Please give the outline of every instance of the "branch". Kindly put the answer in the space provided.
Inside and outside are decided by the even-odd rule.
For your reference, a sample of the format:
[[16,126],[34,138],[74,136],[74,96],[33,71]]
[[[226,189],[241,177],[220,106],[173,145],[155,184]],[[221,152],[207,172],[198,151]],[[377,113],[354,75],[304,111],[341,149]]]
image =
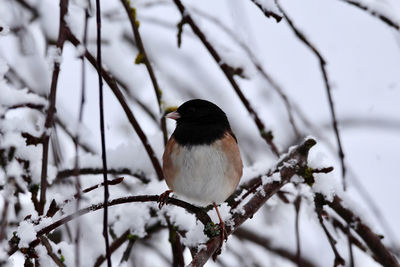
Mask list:
[[129,89],[128,85],[121,80],[121,79],[117,77],[118,73],[116,71],[115,73],[110,70],[109,69],[110,77],[111,75],[120,86],[122,90],[126,93],[128,99],[134,102],[153,120],[156,124],[156,125],[160,126],[158,123],[158,119],[156,115],[154,114],[150,108],[134,95],[133,95]]
[[22,108],[29,108],[41,111],[43,111],[44,107],[45,106],[41,104],[31,103],[27,102],[29,103],[21,103],[11,106],[7,107],[7,110]]
[[[53,121],[55,110],[56,97],[57,83],[60,70],[60,62],[55,58],[53,65],[53,71],[49,99],[49,105],[45,122],[45,134],[43,142],[43,151],[42,164],[40,189],[40,194],[39,209],[38,211],[39,215],[43,215],[46,200],[47,180],[48,155],[50,134],[49,131],[53,125]],[[67,25],[64,18],[68,11],[68,0],[60,0],[60,11],[59,30],[58,39],[56,45],[59,56],[61,55],[66,38],[67,34]]]
[[120,261],[120,265],[121,264],[125,261],[128,261],[130,254],[132,250],[133,246],[137,239],[135,238],[130,238],[127,246]]
[[43,244],[47,251],[50,258],[52,258],[55,264],[60,267],[64,267],[66,266],[57,256],[53,251],[52,247],[50,243],[46,237],[42,236],[40,238],[41,243]]
[[277,156],[279,156],[279,152],[273,140],[273,136],[271,131],[267,130],[264,124],[245,96],[233,77],[232,68],[224,62],[218,53],[210,43],[204,34],[196,24],[193,20],[189,13],[183,5],[180,0],[174,0],[174,2],[180,12],[182,16],[182,21],[189,24],[194,33],[196,34],[208,51],[225,75],[228,80],[231,84],[234,90],[250,114],[254,121],[259,131],[261,136],[267,143],[270,147],[273,153]]
[[352,238],[350,229],[350,225],[348,223],[346,227],[347,232],[344,233],[347,233],[348,245],[350,263],[349,261],[349,267],[354,267],[354,256],[352,242]]
[[300,195],[298,195],[294,202],[295,212],[295,227],[296,245],[296,251],[297,249],[296,256],[296,262],[299,267],[302,266],[301,261],[301,245],[299,227],[299,220],[301,204],[302,199]]
[[76,136],[68,129],[66,124],[58,117],[56,117],[56,121],[57,125],[59,125],[66,134],[71,138],[73,142],[78,142],[79,146],[86,152],[88,153],[95,154],[95,151],[87,144],[85,144],[79,140],[76,140]]
[[314,197],[315,210],[317,214],[319,222],[324,232],[327,237],[335,257],[334,261],[334,265],[335,267],[339,265],[345,265],[345,261],[341,256],[337,250],[335,246],[337,242],[332,236],[326,227],[323,220],[323,216],[324,212],[322,202],[318,199],[322,197],[322,195],[321,194],[317,194],[315,198]]
[[301,135],[297,127],[294,119],[292,107],[287,96],[279,84],[273,79],[271,75],[266,72],[259,61],[252,51],[240,38],[236,33],[222,23],[219,19],[214,17],[203,11],[194,7],[189,8],[195,13],[203,17],[222,29],[229,37],[230,35],[231,40],[240,46],[246,54],[261,75],[272,87],[276,91],[283,101],[288,114],[290,124],[291,124],[296,137],[300,139]]
[[363,239],[365,243],[373,253],[375,256],[377,261],[384,266],[395,266],[399,267],[400,265],[395,258],[386,247],[382,244],[380,236],[376,234],[356,215],[349,209],[342,206],[340,198],[336,196],[332,202],[328,201],[322,198],[320,200],[322,205],[328,205],[332,209],[349,224],[352,229]]
[[348,223],[346,226],[341,222],[340,222],[338,218],[333,217],[330,217],[330,222],[331,220],[332,226],[336,229],[340,229],[344,234],[348,236],[349,239],[351,244],[357,246],[359,249],[367,254],[369,254],[374,260],[378,262],[376,258],[360,240],[355,236],[351,233]]
[[[54,230],[60,226],[65,224],[81,216],[98,210],[104,208],[104,203],[98,203],[79,210],[58,220],[51,224],[43,228],[36,233],[37,238],[41,236],[49,233]],[[206,225],[212,221],[204,209],[195,206],[191,204],[181,200],[174,198],[168,198],[168,204],[176,206],[183,208],[188,212],[195,215],[197,219],[205,225]],[[127,203],[146,202],[158,202],[159,198],[159,195],[141,195],[139,196],[129,196],[115,199],[108,202],[108,206],[113,206]],[[14,244],[14,241],[12,247],[10,244],[10,249],[8,253],[10,256],[18,250],[18,243]],[[39,243],[39,239],[36,239],[30,243],[30,246],[33,247]]]
[[2,242],[2,240],[6,238],[6,233],[7,223],[7,217],[9,206],[9,201],[8,199],[4,199],[3,210],[1,214],[0,227],[0,242]]
[[252,3],[256,5],[267,18],[273,17],[279,24],[280,20],[281,22],[282,16],[274,12],[267,9],[256,0],[251,0]]
[[[95,153],[89,146],[82,143],[71,132],[67,127],[65,123],[62,121],[60,117],[56,116],[55,115],[54,121],[55,119],[55,123],[61,127],[67,135],[71,138],[74,143],[78,143],[79,146],[86,152],[94,154]],[[7,111],[9,110],[23,108],[29,108],[37,110],[41,112],[45,112],[44,111],[45,106],[41,104],[29,103],[30,102],[26,103],[21,103],[11,106],[7,107]],[[36,143],[43,143],[43,140],[40,140],[40,141]],[[39,96],[41,95],[35,94]]]
[[39,13],[37,9],[33,7],[25,1],[23,0],[16,0],[16,2],[17,2],[25,8],[29,10],[32,14],[33,15],[31,19],[30,20],[31,22],[37,18],[39,17]]
[[[75,180],[77,201],[76,204],[76,211],[80,208],[81,190],[81,186],[79,174],[79,151],[78,147],[80,138],[79,131],[77,131],[74,141],[75,149],[75,153],[74,174],[76,178]],[[85,103],[86,81],[86,77],[85,58],[82,54],[81,59],[81,98],[79,110],[78,120],[79,126],[82,122],[83,116],[83,108]],[[80,225],[81,224],[77,223],[75,239],[75,263],[76,267],[80,267]],[[85,9],[84,26],[83,39],[83,45],[86,50],[87,45],[87,41],[88,23],[89,15],[90,1],[88,0],[87,5]]]
[[172,266],[175,267],[181,267],[185,266],[184,261],[183,253],[185,248],[182,244],[180,238],[180,237],[175,226],[171,224],[170,220],[167,215],[166,217],[167,225],[169,229],[169,239],[168,239],[171,245],[172,254],[173,258]]
[[[81,197],[82,193],[87,193],[96,189],[100,188],[105,185],[103,181],[102,183],[97,184],[79,191],[79,192],[75,194],[72,198],[66,199],[62,202],[64,203],[59,205],[55,202],[54,198],[52,201],[48,210],[46,214],[46,217],[52,217],[61,209],[68,203],[75,199],[79,200]],[[108,180],[108,185],[116,185],[122,182],[124,178],[120,177],[112,180]],[[78,211],[78,208],[75,210]]]
[[[232,40],[238,44],[247,54],[249,58],[260,73],[271,85],[274,90],[280,95],[285,104],[289,116],[289,120],[297,137],[301,136],[295,124],[292,112],[293,112],[292,107],[287,96],[282,89],[262,67],[247,45],[242,42],[236,34],[215,17],[213,17],[206,13],[191,6],[191,10],[218,26],[230,36]],[[383,119],[371,119],[365,120],[357,118],[345,119],[340,120],[342,127],[346,125],[354,127],[354,125],[363,126],[371,126],[371,124],[375,127],[383,127],[396,130],[398,129],[400,124],[395,121],[391,121]],[[355,187],[366,201],[369,205],[387,234],[388,236],[393,237],[395,236],[389,226],[387,222],[368,193],[353,175],[353,182],[357,183]],[[312,131],[322,138],[321,134],[318,134],[318,128],[312,125],[307,119],[301,111],[298,106],[294,105],[295,108],[299,117],[307,127],[308,127],[314,130]],[[250,189],[243,198],[252,192]],[[260,184],[256,184],[253,188],[257,188]],[[317,172],[316,168],[313,172]],[[323,127],[326,127],[324,123]],[[321,170],[323,173],[325,170]]]
[[306,37],[294,24],[291,18],[289,18],[286,12],[282,8],[279,3],[279,0],[274,0],[277,6],[284,16],[289,26],[297,37],[315,54],[319,61],[320,67],[323,77],[323,79],[327,94],[328,98],[329,104],[332,120],[332,124],[336,138],[338,147],[338,153],[341,164],[342,174],[342,179],[343,189],[346,190],[346,183],[345,178],[346,170],[344,160],[344,154],[341,142],[341,140],[338,128],[333,99],[331,92],[331,86],[329,81],[328,74],[326,68],[326,62],[319,51],[317,49]]
[[[163,175],[161,166],[157,158],[155,153],[150,144],[146,136],[141,127],[134,116],[117,84],[113,77],[102,67],[102,71],[101,72],[104,79],[120,103],[122,107],[128,118],[128,119],[135,131],[138,135],[150,159],[158,177],[160,181],[163,179]],[[77,47],[81,44],[79,40],[74,36],[70,30],[68,32],[68,39],[73,45]],[[96,60],[86,48],[85,56],[93,66],[97,69]]]
[[97,34],[97,68],[99,84],[99,99],[100,121],[101,144],[102,152],[103,175],[104,185],[104,200],[103,207],[104,205],[103,222],[103,235],[105,242],[105,246],[107,262],[108,267],[112,267],[111,260],[111,256],[109,244],[108,229],[108,203],[109,195],[107,173],[107,162],[106,151],[104,123],[104,115],[103,92],[103,82],[101,70],[102,66],[101,43],[101,19],[100,0],[96,0],[96,12]]
[[369,13],[373,16],[376,17],[385,23],[389,26],[397,30],[400,30],[400,25],[395,22],[388,17],[379,12],[380,11],[373,10],[370,8],[364,5],[358,1],[350,0],[341,0],[344,2],[351,5],[368,12]]
[[[109,174],[116,175],[129,175],[137,178],[141,181],[146,184],[150,182],[150,180],[141,172],[140,171],[133,173],[130,169],[126,168],[121,168],[123,169],[107,169],[107,173]],[[91,175],[100,174],[104,171],[100,168],[81,168],[77,170],[77,174],[80,175]],[[57,174],[56,179],[63,179],[68,177],[75,176],[75,169],[67,169],[63,170],[60,170]]]
[[[120,266],[124,261],[128,261],[129,259],[130,254],[134,244],[139,238],[139,237],[135,235],[131,235],[127,237],[129,241],[127,246],[124,252],[120,261]],[[151,234],[163,228],[163,227],[160,222],[158,222],[146,228],[145,230],[147,234],[144,238],[147,239],[147,238],[151,238]]]
[[[380,210],[377,203],[375,198],[367,191],[364,184],[362,183],[354,172],[352,172],[351,166],[349,167],[350,177],[354,185],[353,188],[358,191],[358,192],[373,213],[375,217],[385,232],[387,237],[391,240],[393,246],[394,246],[396,237],[387,220]],[[313,134],[317,136],[319,140],[324,141],[328,145],[330,149],[334,149],[328,138],[321,132],[321,127],[316,126],[309,120],[298,106],[294,105],[294,109],[296,110],[297,114],[307,128],[309,128]]]
[[[239,213],[234,213],[230,220],[230,224],[235,226],[226,228],[228,235],[232,234],[237,228],[256,213],[260,207],[262,207],[269,198],[279,191],[279,189],[289,182],[292,177],[306,168],[307,164],[308,153],[312,146],[316,144],[315,140],[309,139],[294,149],[279,162],[277,166],[281,176],[281,181],[276,181],[263,185],[251,198],[248,202],[241,207]],[[206,248],[202,249],[194,256],[192,261],[188,266],[203,266],[208,260],[217,250],[221,241],[219,236],[212,238],[206,243]],[[294,165],[293,162],[297,162]]]
[[[41,235],[46,234],[63,224],[83,215],[103,208],[104,203],[98,203],[100,204],[95,204],[88,207],[80,210],[59,220],[37,232],[37,236]],[[173,198],[169,198],[168,203],[173,205],[178,206],[183,208],[190,213],[195,214],[197,218],[204,224],[206,224],[211,221],[211,220],[205,211],[202,209],[184,201]],[[108,205],[111,206],[123,204],[127,203],[140,202],[157,202],[160,196],[156,195],[143,195],[141,196],[132,196],[124,197],[116,199],[109,201]]]
[[161,98],[162,96],[162,92],[159,86],[151,64],[143,44],[141,36],[139,30],[139,23],[136,17],[136,9],[131,7],[129,0],[120,0],[125,9],[129,19],[135,39],[136,44],[139,52],[135,61],[136,64],[144,63],[149,74],[154,90],[157,100],[161,117],[160,123],[163,134],[164,146],[168,140],[168,135],[166,125],[166,120],[163,114],[164,112],[162,106],[162,102]]
[[[110,247],[110,254],[111,254],[117,250],[124,242],[128,240],[130,234],[130,230],[128,229],[118,238],[114,240]],[[104,255],[100,255],[95,262],[94,267],[99,267],[104,262],[106,258]]]

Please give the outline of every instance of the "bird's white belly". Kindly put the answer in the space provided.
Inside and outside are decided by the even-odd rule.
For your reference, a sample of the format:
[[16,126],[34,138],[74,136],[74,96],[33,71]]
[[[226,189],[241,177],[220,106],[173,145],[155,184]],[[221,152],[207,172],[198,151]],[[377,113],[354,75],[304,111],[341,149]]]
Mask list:
[[221,203],[232,194],[236,186],[226,175],[229,167],[225,153],[221,150],[221,146],[218,141],[211,145],[201,145],[186,147],[181,147],[179,153],[174,155],[179,172],[173,182],[174,192],[179,196],[181,196],[196,205],[205,206],[214,202]]

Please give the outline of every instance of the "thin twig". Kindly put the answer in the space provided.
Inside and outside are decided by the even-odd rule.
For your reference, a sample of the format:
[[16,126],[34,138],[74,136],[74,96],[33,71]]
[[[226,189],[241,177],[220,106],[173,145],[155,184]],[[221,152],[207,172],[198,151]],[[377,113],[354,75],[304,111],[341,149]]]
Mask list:
[[154,90],[157,100],[160,114],[161,118],[160,120],[160,124],[163,134],[164,145],[166,145],[168,139],[168,135],[166,127],[166,120],[163,113],[164,113],[162,106],[162,92],[159,86],[152,66],[147,54],[140,34],[139,27],[139,23],[137,20],[136,9],[130,6],[130,1],[126,0],[120,0],[124,7],[128,16],[130,22],[137,47],[139,51],[136,61],[139,65],[142,61],[144,63],[149,74]]
[[[59,125],[63,131],[69,136],[74,143],[78,143],[79,147],[83,149],[84,151],[88,153],[95,154],[95,152],[91,147],[86,144],[82,143],[80,140],[76,140],[76,135],[73,134],[68,128],[66,124],[62,121],[60,117],[56,116],[55,116],[54,120],[58,127]],[[8,107],[7,110],[15,109],[20,108],[31,108],[43,112],[44,106],[39,104],[27,103],[22,103],[20,104]],[[39,143],[43,143],[43,140],[40,140]]]
[[334,197],[333,201],[328,201],[324,199],[320,199],[322,205],[328,205],[332,209],[349,224],[352,229],[363,239],[365,243],[374,254],[379,263],[380,263],[384,266],[400,266],[396,259],[384,245],[382,244],[380,236],[375,233],[356,215],[349,209],[345,208],[341,203],[341,199],[337,197]]
[[400,25],[390,18],[379,12],[379,11],[362,4],[360,1],[348,0],[342,0],[342,1],[347,3],[358,8],[363,10],[369,13],[373,16],[376,17],[385,23],[389,26],[392,27],[397,30],[400,30]]
[[[48,156],[50,135],[51,134],[50,130],[53,125],[53,121],[55,112],[57,84],[58,79],[60,70],[60,63],[58,59],[55,59],[53,65],[53,71],[50,90],[49,100],[49,105],[45,122],[45,136],[42,144],[43,146],[42,166],[41,173],[40,193],[39,208],[38,212],[40,216],[43,214],[46,201],[47,179]],[[68,11],[68,0],[60,0],[60,9],[59,30],[58,39],[56,45],[58,56],[62,56],[61,55],[66,37],[66,32],[67,26],[64,17]]]
[[397,237],[382,211],[378,206],[376,202],[376,198],[368,192],[365,186],[365,184],[358,179],[356,175],[351,173],[351,168],[350,171],[350,177],[352,177],[352,183],[354,184],[354,188],[358,191],[361,196],[365,201],[373,213],[383,229],[384,229],[385,235],[391,242],[390,243],[395,247],[398,242]]
[[121,264],[125,261],[128,261],[130,254],[132,250],[133,246],[137,239],[135,238],[130,238],[128,242],[128,244],[126,248],[120,261],[120,265]]
[[178,233],[173,224],[171,224],[170,220],[166,214],[166,219],[169,230],[169,241],[171,245],[172,255],[173,260],[172,262],[172,266],[175,267],[181,267],[185,266],[183,254],[184,248],[180,240],[180,237]]
[[[101,183],[90,187],[89,187],[83,190],[82,189],[82,193],[87,193],[91,191],[101,187],[102,186],[104,186],[104,182]],[[119,177],[112,180],[108,180],[108,185],[116,185],[122,182],[124,179],[123,177]],[[77,198],[77,196],[75,193],[74,197]]]
[[180,0],[174,0],[174,2],[180,12],[182,16],[182,21],[189,24],[194,33],[196,34],[203,44],[207,49],[215,61],[219,66],[232,86],[234,90],[250,114],[254,121],[258,129],[261,136],[267,143],[270,147],[273,153],[277,156],[279,156],[279,152],[276,145],[273,141],[273,136],[271,131],[267,130],[264,124],[259,117],[257,113],[253,108],[250,103],[244,95],[238,84],[236,82],[233,76],[232,68],[228,64],[224,63],[222,59],[218,53],[207,39],[204,34],[193,20],[188,11],[185,7]]
[[30,20],[31,22],[37,18],[39,17],[39,13],[37,9],[33,7],[25,1],[23,0],[16,0],[16,2],[17,2],[23,6],[25,8],[29,10],[32,14],[33,15],[31,19]]
[[[122,168],[124,169],[107,169],[107,173],[109,174],[116,175],[127,175],[132,176],[137,178],[141,181],[146,184],[150,182],[150,179],[146,177],[143,173],[139,171],[134,173],[130,169],[126,168]],[[89,175],[102,174],[103,172],[102,168],[82,168],[78,169],[78,174],[81,175]],[[75,176],[75,170],[73,169],[66,169],[64,170],[60,170],[57,174],[56,179],[63,179],[68,177]]]
[[[111,254],[117,250],[125,241],[127,241],[130,234],[130,230],[129,229],[125,231],[121,236],[114,240],[110,247],[110,252]],[[99,267],[106,259],[107,258],[103,255],[100,255],[95,262],[94,267]]]
[[[98,203],[82,209],[78,211],[66,216],[43,228],[37,232],[37,237],[40,237],[42,235],[47,234],[55,229],[60,226],[79,217],[88,213],[103,209],[105,203]],[[195,215],[197,219],[205,225],[211,222],[211,220],[207,213],[203,209],[181,200],[174,198],[170,197],[168,201],[168,205],[172,205],[180,207],[185,209],[186,211]],[[159,195],[140,195],[138,196],[129,196],[115,199],[109,201],[108,206],[112,206],[124,204],[128,203],[141,202],[154,202],[156,203],[159,199]]]
[[[396,240],[396,236],[390,226],[384,214],[381,212],[375,199],[366,189],[364,185],[357,176],[354,172],[353,173],[350,165],[348,171],[354,187],[358,192],[367,204],[375,216],[388,237],[393,245],[397,243]],[[293,108],[295,109],[298,116],[300,118],[307,128],[311,129],[311,132],[322,141],[324,141],[333,151],[335,148],[330,142],[328,138],[324,136],[324,134],[320,132],[320,127],[315,126],[305,115],[302,111],[299,106],[293,104]]]
[[115,73],[111,70],[108,71],[110,71],[110,75],[115,79],[117,83],[125,93],[128,99],[132,101],[140,107],[156,124],[157,125],[161,127],[158,122],[158,118],[157,117],[149,107],[134,95],[133,95],[129,89],[129,86],[119,78],[116,76],[120,75],[116,72]]
[[[349,116],[340,119],[341,126],[342,128],[351,129],[357,129],[359,130],[363,128],[368,129],[374,129],[378,128],[387,131],[394,131],[398,132],[400,129],[400,120],[397,118],[389,118],[385,116],[380,117],[376,116],[372,117],[368,116],[368,117],[355,116],[352,114]],[[328,122],[326,123],[322,123],[322,128],[329,128],[332,123]]]
[[320,194],[316,194],[316,197],[314,198],[315,210],[317,214],[319,222],[325,234],[326,235],[335,257],[334,262],[334,266],[343,265],[345,264],[345,260],[343,259],[339,253],[336,248],[336,241],[329,232],[326,227],[324,223],[323,218],[322,216],[324,212],[322,203],[320,199],[323,196]]
[[[78,148],[80,133],[78,129],[77,129],[75,138],[74,142],[75,148],[75,162],[74,171],[76,179],[75,178],[76,192],[76,209],[75,211],[79,210],[80,204],[81,195],[80,194],[81,190],[81,186],[79,174],[79,152]],[[83,109],[85,102],[86,81],[85,58],[83,54],[81,57],[81,98],[79,110],[78,121],[78,125],[80,126],[82,122],[83,116]],[[80,226],[79,221],[76,225],[75,246],[75,266],[80,267],[80,251],[79,246],[80,242]],[[87,39],[88,21],[89,15],[90,1],[88,0],[87,3],[88,6],[85,9],[84,25],[83,40],[83,45],[86,50],[87,44]]]
[[[127,246],[120,261],[120,265],[121,264],[125,261],[127,262],[129,260],[130,254],[132,250],[134,244],[139,238],[139,236],[135,235],[131,235],[127,237],[129,241]],[[145,238],[151,238],[151,234],[163,228],[163,227],[160,222],[158,222],[148,227],[146,227],[145,231],[147,234]]]
[[338,148],[338,153],[341,164],[342,176],[342,181],[343,189],[346,190],[346,182],[345,178],[346,174],[346,169],[344,161],[344,154],[338,127],[337,119],[334,106],[333,99],[331,91],[331,85],[328,77],[328,73],[326,69],[326,61],[318,50],[307,38],[294,24],[292,20],[283,9],[279,4],[279,0],[274,0],[277,6],[284,16],[289,26],[297,37],[301,41],[313,52],[318,59],[323,78],[324,83],[328,98],[329,105],[332,119],[332,124],[337,142]]
[[58,116],[54,119],[56,120],[56,124],[61,127],[64,132],[70,137],[73,142],[77,142],[80,148],[82,148],[85,152],[93,154],[96,154],[94,150],[89,145],[82,142],[80,141],[82,140],[76,140],[76,135],[72,132],[68,128],[65,122]]
[[66,266],[61,260],[53,251],[52,247],[49,241],[45,236],[41,236],[40,239],[41,242],[46,249],[48,254],[52,259],[56,265],[60,267],[64,267]]
[[273,17],[279,24],[280,20],[281,22],[282,16],[272,11],[267,9],[266,7],[261,4],[260,5],[260,1],[252,0],[250,1],[257,6],[267,18]]
[[336,228],[334,229],[339,228],[351,241],[351,243],[357,247],[362,251],[371,256],[374,260],[378,262],[378,261],[374,254],[371,253],[368,249],[357,237],[353,235],[348,227],[349,226],[347,223],[346,227],[339,219],[333,216],[329,218],[332,223],[332,226]]
[[[250,49],[240,39],[234,32],[227,27],[218,19],[192,6],[191,10],[218,26],[230,36],[232,40],[238,44],[247,54],[249,58],[260,73],[271,85],[274,90],[280,95],[285,104],[289,116],[289,120],[297,137],[301,136],[294,122],[293,113],[293,107],[294,107],[299,118],[306,124],[308,128],[312,128],[314,133],[318,131],[318,127],[312,126],[311,122],[307,119],[297,105],[292,106],[290,103],[288,96],[284,93],[282,89],[262,67]],[[373,199],[354,175],[349,176],[354,178],[351,180],[356,183],[355,188],[367,202],[387,234],[390,238],[394,238],[395,236],[389,225],[373,200]],[[397,121],[388,121],[383,119],[377,120],[364,120],[355,118],[354,120],[348,119],[341,119],[341,124],[343,127],[346,123],[352,126],[358,124],[371,126],[371,124],[382,127],[386,127],[392,129],[399,129]],[[329,169],[320,169],[320,171],[314,168],[313,172],[321,172],[330,171]],[[249,190],[246,195],[246,196],[254,191],[253,190]],[[254,188],[258,188],[259,184],[256,184]],[[319,133],[318,136],[322,136]]]
[[[158,177],[161,181],[163,178],[163,174],[162,169],[157,157],[141,127],[134,116],[116,82],[110,74],[103,68],[101,70],[104,79],[109,86],[120,103],[132,126],[139,137],[150,159]],[[68,33],[68,39],[73,45],[77,47],[81,44],[79,40],[73,35],[70,30]],[[88,50],[85,51],[85,56],[92,65],[97,69],[96,60]]]
[[[67,224],[68,222],[86,214],[102,209],[103,209],[105,203],[97,203],[99,204],[94,204],[64,217],[45,227],[44,227],[36,233],[37,238],[50,232],[54,230],[60,226]],[[204,225],[212,222],[211,218],[208,215],[204,209],[193,205],[187,202],[172,197],[168,199],[168,204],[180,207],[184,209],[188,212],[195,215],[198,220]],[[124,204],[129,203],[147,202],[151,202],[158,203],[160,195],[140,195],[138,196],[130,196],[119,198],[109,201],[108,206],[112,206]],[[10,244],[10,248],[8,252],[9,256],[13,255],[19,248],[17,243],[15,244]],[[28,245],[33,248],[39,244],[39,239],[36,239]]]
[[106,149],[104,123],[104,114],[103,91],[103,83],[101,70],[102,66],[101,41],[101,19],[100,0],[96,0],[96,12],[97,34],[97,68],[99,84],[99,99],[100,121],[101,142],[102,152],[103,173],[104,187],[104,200],[103,204],[104,208],[103,219],[103,234],[105,241],[105,246],[107,262],[108,267],[111,267],[111,256],[109,244],[108,229],[108,203],[109,195],[107,173],[107,164]]
[[15,105],[7,107],[7,110],[9,110],[21,108],[29,108],[41,111],[43,111],[43,110],[45,106],[41,104],[31,103],[20,103]]
[[[77,193],[71,198],[64,200],[62,204],[57,205],[57,204],[53,198],[53,200],[50,205],[50,206],[46,215],[46,217],[52,217],[60,210],[62,210],[65,205],[69,203],[74,199],[78,199],[78,196],[81,197],[81,195],[92,191],[101,187],[104,186],[104,182],[98,184],[84,189]],[[112,180],[108,180],[108,185],[116,185],[122,182],[124,178],[120,177]]]
[[7,220],[7,216],[8,212],[9,202],[7,198],[5,198],[4,201],[3,208],[3,212],[2,210],[1,217],[2,215],[0,222],[0,242],[6,238],[6,234]]
[[301,244],[300,240],[299,223],[299,216],[301,204],[301,197],[299,194],[296,199],[294,203],[295,209],[295,226],[296,244],[296,262],[298,266],[299,267],[301,267],[302,266],[301,261]]
[[201,10],[194,7],[189,8],[195,13],[203,17],[222,29],[231,39],[234,42],[239,45],[246,54],[261,75],[271,86],[281,98],[284,103],[286,109],[288,114],[289,121],[297,138],[300,139],[301,137],[300,131],[299,131],[294,119],[292,107],[288,98],[288,97],[283,90],[276,80],[273,79],[271,75],[266,72],[259,61],[256,56],[246,43],[232,30],[225,25],[218,18],[214,17],[207,13]]
[[349,265],[350,267],[354,267],[354,256],[352,244],[352,238],[350,230],[350,226],[348,223],[346,227],[347,233],[348,242],[349,256]]

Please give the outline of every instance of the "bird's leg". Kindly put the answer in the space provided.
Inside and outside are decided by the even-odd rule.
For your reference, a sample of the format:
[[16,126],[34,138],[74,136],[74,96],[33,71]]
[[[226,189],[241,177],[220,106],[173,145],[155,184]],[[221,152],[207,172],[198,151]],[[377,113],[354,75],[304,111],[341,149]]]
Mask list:
[[174,191],[170,190],[166,190],[165,192],[160,195],[157,202],[159,203],[158,206],[160,210],[162,208],[164,204],[168,204],[169,194]]
[[225,226],[224,221],[222,219],[217,206],[215,202],[213,202],[213,205],[216,211],[220,222],[219,227],[221,232],[220,236],[221,236],[220,248],[221,248],[224,240],[227,240],[228,236]]

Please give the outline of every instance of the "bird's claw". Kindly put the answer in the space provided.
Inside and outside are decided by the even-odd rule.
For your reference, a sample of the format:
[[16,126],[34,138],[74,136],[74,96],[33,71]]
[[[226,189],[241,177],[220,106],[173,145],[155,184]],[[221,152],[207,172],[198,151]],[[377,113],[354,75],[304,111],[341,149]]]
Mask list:
[[169,194],[173,191],[171,190],[166,190],[165,192],[160,195],[157,202],[158,202],[158,206],[160,210],[165,204],[168,204],[169,196]]
[[219,225],[220,230],[221,232],[220,237],[221,235],[221,248],[223,243],[224,239],[226,242],[228,239],[228,234],[226,230],[225,225],[223,221],[221,221]]
[[218,247],[216,251],[213,255],[213,260],[215,261],[217,257],[221,252],[221,249],[223,245],[224,239],[226,242],[228,238],[228,234],[226,230],[224,221],[222,219],[216,204],[215,205],[215,201],[213,204],[218,216],[220,222],[218,227],[220,232],[220,242]]
[[216,259],[221,253],[222,248],[224,240],[227,241],[228,237],[228,234],[225,227],[225,225],[222,220],[219,225],[220,235],[220,242],[218,247],[212,257],[215,262],[216,260]]

